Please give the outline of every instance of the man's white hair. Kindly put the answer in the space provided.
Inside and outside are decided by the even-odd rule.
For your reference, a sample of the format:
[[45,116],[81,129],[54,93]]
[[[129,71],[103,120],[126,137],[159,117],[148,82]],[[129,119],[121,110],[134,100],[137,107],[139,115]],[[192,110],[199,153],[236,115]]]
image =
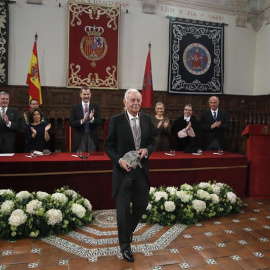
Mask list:
[[141,93],[136,89],[134,89],[130,88],[132,89],[127,89],[124,96],[125,101],[127,101],[128,96],[130,93],[137,92],[140,96],[142,100],[142,96]]

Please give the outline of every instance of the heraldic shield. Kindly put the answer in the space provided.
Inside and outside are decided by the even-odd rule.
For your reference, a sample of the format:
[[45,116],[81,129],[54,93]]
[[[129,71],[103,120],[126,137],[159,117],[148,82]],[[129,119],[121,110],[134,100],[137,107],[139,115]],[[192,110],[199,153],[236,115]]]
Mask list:
[[91,61],[92,61],[90,66],[95,67],[96,65],[95,61],[98,61],[103,58],[106,54],[108,50],[108,48],[107,43],[105,38],[100,36],[104,33],[104,29],[102,27],[90,26],[86,26],[84,31],[88,34],[82,38],[80,45],[80,50],[84,57]]
[[92,89],[119,89],[118,74],[119,50],[119,24],[121,11],[121,7],[116,5],[111,6],[79,2],[76,0],[69,0],[68,6],[69,10],[68,39],[67,87],[74,88],[79,88],[84,86],[88,86]]

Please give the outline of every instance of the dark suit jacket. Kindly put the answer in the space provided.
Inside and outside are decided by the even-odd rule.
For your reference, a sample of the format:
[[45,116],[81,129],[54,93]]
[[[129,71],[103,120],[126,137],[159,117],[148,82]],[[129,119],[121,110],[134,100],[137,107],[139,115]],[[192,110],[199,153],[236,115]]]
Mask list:
[[191,138],[193,137],[188,136],[184,138],[179,138],[178,136],[178,132],[187,127],[187,123],[184,119],[184,116],[179,117],[181,118],[176,119],[173,123],[171,130],[171,131],[175,138],[176,142],[176,150],[181,151],[191,152],[192,153],[197,151],[197,138],[199,134],[199,124],[197,120],[194,116],[191,116],[190,120],[191,122],[192,128],[196,136],[197,137]]
[[[118,162],[126,153],[130,151],[135,150],[135,146],[133,138],[132,132],[126,112],[113,116],[110,121],[107,138],[105,144],[105,151],[112,161],[113,163],[113,174],[112,195],[113,198],[117,193],[119,185],[121,184],[125,177],[128,172],[121,168]],[[149,186],[150,188],[149,178],[148,159],[152,152],[154,148],[154,142],[153,131],[154,127],[152,123],[151,118],[148,114],[140,113],[139,119],[140,117],[141,139],[141,143],[140,148],[146,148],[148,151],[148,158],[143,158],[141,161],[142,166],[147,178]]]
[[16,132],[19,128],[19,115],[17,109],[10,107],[9,106],[6,112],[6,113],[8,117],[9,121],[11,121],[11,126],[10,128],[6,126],[6,124],[0,116],[0,153],[5,153],[3,152],[10,153],[14,153],[15,151],[15,142]]
[[[76,105],[72,106],[70,116],[70,126],[75,129],[74,130],[74,136],[73,151],[76,151],[78,147],[82,137],[84,133],[84,124],[81,124],[81,120],[83,119],[84,115],[83,106],[82,108],[82,103]],[[99,106],[90,102],[89,111],[90,112],[93,108],[94,110],[94,122],[90,124],[90,134],[96,146],[96,147],[98,151],[99,146],[98,139],[97,127],[101,125],[102,121],[99,110]]]
[[[226,149],[225,131],[230,129],[229,128],[229,123],[228,121],[226,112],[224,110],[218,109],[218,113],[217,118],[215,121],[213,117],[210,109],[204,111],[201,116],[201,125],[203,132],[203,139],[204,149],[206,149],[215,138],[219,143],[222,148],[222,149]],[[216,121],[221,121],[221,126],[218,128],[211,129],[211,125]]]

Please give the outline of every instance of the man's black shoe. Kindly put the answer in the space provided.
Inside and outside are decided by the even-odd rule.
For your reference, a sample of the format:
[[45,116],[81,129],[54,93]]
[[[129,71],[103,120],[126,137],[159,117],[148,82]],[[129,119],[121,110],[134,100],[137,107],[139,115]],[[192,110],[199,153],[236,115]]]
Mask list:
[[123,258],[129,262],[134,262],[134,259],[133,254],[130,248],[127,249],[122,251],[122,254]]

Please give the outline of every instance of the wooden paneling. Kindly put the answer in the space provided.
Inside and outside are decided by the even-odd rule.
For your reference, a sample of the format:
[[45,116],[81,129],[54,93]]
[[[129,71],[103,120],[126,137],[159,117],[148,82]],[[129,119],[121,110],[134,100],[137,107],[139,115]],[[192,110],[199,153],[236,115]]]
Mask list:
[[[228,112],[231,127],[227,135],[227,139],[229,150],[241,153],[245,153],[245,138],[241,138],[241,132],[248,123],[266,124],[270,124],[270,96],[223,95],[219,97],[220,99],[220,108],[224,109]],[[55,132],[55,148],[64,151],[65,139],[65,119],[69,119],[70,111],[71,106],[82,101],[79,95],[80,90],[76,89],[60,87],[42,87],[43,101],[41,108],[50,120],[53,126],[52,130]],[[209,96],[205,95],[190,95],[168,94],[164,91],[154,91],[154,103],[161,101],[165,104],[166,110],[166,114],[172,121],[182,115],[185,104],[190,103],[193,105],[194,114],[199,120],[202,112],[208,108],[208,100]],[[123,109],[123,99],[125,90],[101,90],[95,89],[91,91],[92,93],[92,102],[99,104],[102,118],[107,121],[113,115],[120,113]],[[1,90],[10,93],[10,105],[18,109],[21,114],[28,108],[28,86],[4,86]],[[100,148],[103,149],[103,128],[99,128]],[[154,115],[154,108],[141,110],[151,115]]]

